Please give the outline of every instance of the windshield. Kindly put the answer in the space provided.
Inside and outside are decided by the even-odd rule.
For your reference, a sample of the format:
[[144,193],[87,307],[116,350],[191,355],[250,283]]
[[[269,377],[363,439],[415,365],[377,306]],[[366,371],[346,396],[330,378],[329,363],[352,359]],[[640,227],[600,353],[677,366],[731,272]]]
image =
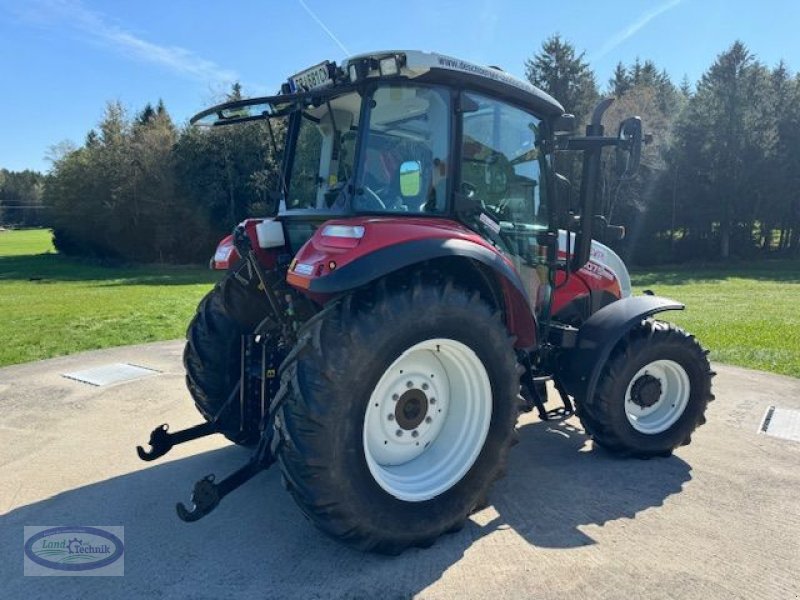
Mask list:
[[443,213],[446,209],[450,130],[449,92],[443,88],[398,84],[378,87],[370,98],[367,131],[361,133],[362,98],[357,92],[351,92],[297,113],[298,124],[295,138],[294,155],[289,171],[286,205],[287,210],[307,209],[363,212],[370,213]]

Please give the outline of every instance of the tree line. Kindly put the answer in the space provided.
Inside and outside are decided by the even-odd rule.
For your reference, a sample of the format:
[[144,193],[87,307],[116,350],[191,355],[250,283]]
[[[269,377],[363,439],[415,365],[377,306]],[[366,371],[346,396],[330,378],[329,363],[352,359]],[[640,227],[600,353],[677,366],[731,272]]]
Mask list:
[[[145,106],[137,115],[129,116],[118,102],[108,104],[103,118],[96,129],[90,130],[82,147],[67,150],[55,158],[53,168],[46,178],[43,197],[49,224],[54,228],[54,244],[62,253],[116,260],[175,262],[193,262],[207,260],[220,238],[230,232],[234,224],[251,215],[269,213],[267,191],[278,185],[276,154],[262,123],[222,128],[207,132],[188,127],[177,128],[163,103]],[[241,88],[236,84],[227,99],[241,99]]]
[[[599,210],[611,223],[625,225],[628,235],[614,246],[632,263],[680,262],[693,259],[800,255],[800,77],[782,62],[770,69],[738,41],[722,52],[693,86],[686,77],[677,84],[650,59],[618,64],[609,81],[601,86],[586,59],[569,41],[553,35],[525,64],[526,78],[558,99],[584,125],[598,99],[611,94],[617,99],[604,120],[607,133],[613,135],[621,119],[639,114],[653,140],[643,148],[641,169],[636,179],[620,182],[614,172],[612,152],[605,156]],[[246,216],[263,216],[273,210],[284,128],[278,123],[271,130],[261,122],[204,131],[175,125],[162,101],[129,115],[118,102],[109,103],[101,121],[79,147],[60,147],[52,158],[53,167],[46,176],[29,171],[15,173],[0,169],[0,223],[52,226],[56,246],[63,253],[119,260],[179,262],[206,261],[219,238]],[[571,195],[576,201],[580,172],[578,158],[567,153],[557,157],[556,168],[572,180]],[[242,89],[237,83],[226,99],[241,99]]]
[[[605,174],[601,183],[601,212],[610,222],[625,225],[628,238],[614,244],[627,260],[641,264],[713,258],[755,258],[765,256],[800,257],[800,77],[782,61],[772,69],[760,62],[740,40],[721,53],[693,87],[685,76],[677,86],[666,72],[648,60],[626,65],[619,63],[602,91],[586,59],[568,42],[555,35],[544,42],[539,52],[525,64],[528,80],[558,98],[584,125],[596,100],[609,94],[617,99],[604,120],[607,134],[614,134],[620,121],[629,115],[640,115],[652,141],[643,148],[641,169],[635,180],[620,182],[614,174],[612,152],[606,157]],[[568,158],[557,164],[559,169],[575,176],[575,165]]]
[[0,172],[0,224],[27,227],[41,227],[47,222],[43,211],[43,203],[44,175],[36,171],[28,170],[15,172],[2,168]]

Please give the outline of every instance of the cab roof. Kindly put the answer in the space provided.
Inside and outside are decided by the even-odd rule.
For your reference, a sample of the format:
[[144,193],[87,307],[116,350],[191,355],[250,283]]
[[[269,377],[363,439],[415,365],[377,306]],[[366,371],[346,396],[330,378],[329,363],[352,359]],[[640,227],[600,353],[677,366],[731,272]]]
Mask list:
[[191,124],[216,126],[280,116],[291,110],[300,102],[355,85],[365,80],[376,81],[401,78],[481,92],[512,103],[529,110],[542,117],[558,117],[564,113],[564,107],[551,96],[528,82],[517,78],[497,67],[485,66],[440,54],[409,50],[371,52],[352,56],[339,65],[330,61],[325,61],[288,78],[276,96],[229,101],[204,110],[190,119]]
[[366,53],[352,56],[343,62],[342,67],[347,73],[350,64],[367,61],[375,66],[382,59],[395,56],[400,64],[400,74],[410,78],[442,83],[456,87],[462,86],[482,89],[499,96],[506,97],[547,116],[558,116],[564,113],[564,108],[559,102],[547,93],[527,82],[507,73],[498,67],[480,65],[464,60],[437,53],[408,50],[391,50]]

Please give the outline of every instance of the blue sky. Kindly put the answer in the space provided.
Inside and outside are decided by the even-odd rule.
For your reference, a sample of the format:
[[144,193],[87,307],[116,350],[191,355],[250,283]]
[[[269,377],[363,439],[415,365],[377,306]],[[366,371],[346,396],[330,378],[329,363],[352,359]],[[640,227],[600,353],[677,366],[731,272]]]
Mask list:
[[793,70],[800,68],[800,3],[795,0],[663,0],[543,1],[537,0],[447,0],[343,1],[301,0],[225,2],[170,0],[126,2],[91,0],[0,0],[0,166],[14,170],[29,168],[47,170],[47,149],[65,139],[81,144],[87,131],[100,120],[106,100],[119,100],[133,111],[161,97],[178,124],[220,97],[232,80],[241,80],[247,95],[271,94],[288,75],[326,59],[339,59],[350,53],[391,48],[433,50],[485,64],[495,64],[521,77],[524,60],[538,50],[543,39],[557,32],[585,51],[601,84],[605,84],[618,60],[628,64],[637,57],[652,59],[679,81],[686,73],[693,82],[738,37],[764,62],[772,66],[783,57]]

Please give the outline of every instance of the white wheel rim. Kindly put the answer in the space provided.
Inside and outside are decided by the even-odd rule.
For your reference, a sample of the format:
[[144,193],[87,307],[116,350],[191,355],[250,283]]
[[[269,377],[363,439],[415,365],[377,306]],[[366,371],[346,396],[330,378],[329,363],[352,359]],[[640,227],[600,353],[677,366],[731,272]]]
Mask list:
[[[633,428],[641,433],[652,435],[662,433],[671,427],[683,414],[688,404],[691,390],[689,378],[684,368],[672,360],[657,360],[642,367],[632,378],[627,388],[625,396],[625,409],[627,418]],[[657,387],[651,387],[651,397],[644,399],[636,391],[637,382],[641,386],[648,376],[658,381]],[[656,399],[653,389],[660,391]],[[650,379],[648,385],[655,385]]]
[[367,465],[375,481],[387,492],[400,500],[418,502],[434,498],[457,484],[471,468],[483,447],[490,426],[492,410],[492,397],[490,381],[483,363],[467,345],[451,339],[430,339],[408,348],[385,372],[372,393],[366,410],[363,431],[363,444]]

